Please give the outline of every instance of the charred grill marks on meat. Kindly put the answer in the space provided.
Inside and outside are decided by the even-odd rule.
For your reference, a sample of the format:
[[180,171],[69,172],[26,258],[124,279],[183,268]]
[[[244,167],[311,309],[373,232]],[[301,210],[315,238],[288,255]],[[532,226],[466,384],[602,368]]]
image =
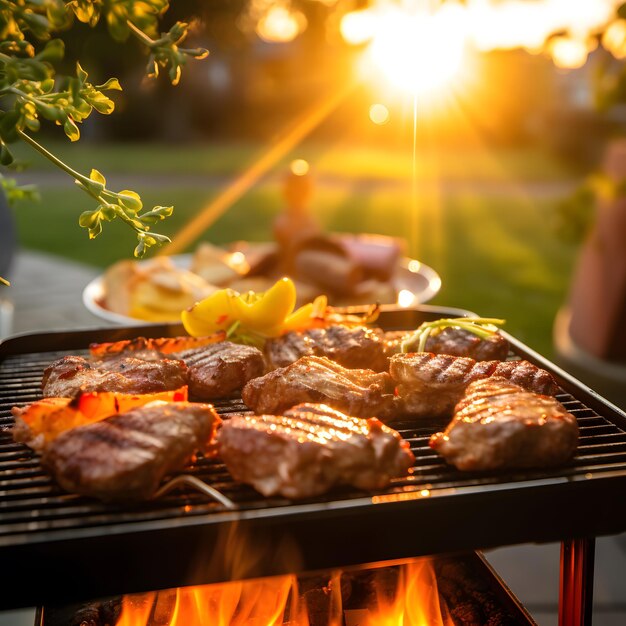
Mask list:
[[206,449],[210,446],[220,419],[211,405],[185,402],[168,403],[157,401],[134,410],[64,432],[45,450],[42,461],[50,470],[59,484],[67,491],[95,497],[106,501],[139,500],[149,498],[165,476],[182,468],[196,451]]
[[445,431],[431,436],[430,445],[449,462],[461,470],[490,470],[508,468],[546,467],[563,464],[572,458],[576,451],[578,440],[578,426],[575,418],[553,397],[530,392],[502,377],[496,376],[472,382],[455,408],[454,418]]
[[45,369],[42,380],[43,397],[74,397],[81,391],[114,391],[139,394],[173,390],[187,384],[187,367],[183,361],[172,359],[162,359],[155,361],[148,361],[131,357],[124,357],[103,361],[91,362],[80,356],[66,356],[54,362]]
[[394,386],[389,374],[360,369],[347,369],[324,357],[301,357],[289,366],[275,370],[261,377],[250,380],[243,389],[242,396],[245,403],[258,414],[279,414],[293,406],[306,402],[325,404],[354,416],[363,417],[376,416],[382,418],[389,416],[395,411]]
[[387,346],[380,332],[363,326],[351,327],[344,325],[337,324],[324,328],[316,328],[303,331],[293,331],[274,339],[268,340],[265,349],[270,367],[275,368],[285,367],[305,356],[313,356],[326,357],[346,368],[361,368],[365,365],[370,369],[376,371],[384,371],[388,370]]
[[289,498],[303,498],[322,494],[334,485],[345,484],[368,490],[383,488],[394,477],[405,476],[415,460],[409,446],[397,432],[385,426],[377,418],[363,419],[348,416],[325,405],[301,404],[282,415],[234,416],[223,424],[218,437],[219,452],[230,472],[236,480],[250,484],[265,496],[280,494]]
[[430,353],[395,354],[390,360],[390,372],[392,379],[396,382],[398,394],[401,400],[403,412],[416,416],[449,417],[468,386],[473,381],[494,376],[500,376],[527,389],[536,393],[552,395],[559,393],[560,389],[550,374],[527,361],[476,361],[470,358],[447,355],[435,355]]
[[185,351],[175,355],[188,366],[188,376],[189,392],[191,396],[204,400],[210,400],[226,396],[242,389],[249,380],[263,375],[265,368],[265,362],[262,352],[254,347],[225,341]]
[[241,389],[249,379],[262,375],[265,370],[265,362],[262,352],[256,348],[223,341],[181,352],[164,355],[154,350],[138,349],[123,351],[99,360],[90,360],[77,356],[67,356],[54,362],[46,369],[42,380],[43,394],[47,397],[74,397],[81,391],[114,391],[128,393],[151,393],[176,389],[188,384],[191,396],[199,400],[211,400],[229,395]]

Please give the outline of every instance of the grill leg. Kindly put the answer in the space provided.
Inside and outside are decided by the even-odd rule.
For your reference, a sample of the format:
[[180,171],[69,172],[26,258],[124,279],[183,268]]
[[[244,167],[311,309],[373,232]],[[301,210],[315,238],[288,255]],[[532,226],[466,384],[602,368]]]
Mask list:
[[561,545],[560,580],[559,601],[559,626],[591,626],[592,622],[595,539],[596,538],[586,538],[564,541]]

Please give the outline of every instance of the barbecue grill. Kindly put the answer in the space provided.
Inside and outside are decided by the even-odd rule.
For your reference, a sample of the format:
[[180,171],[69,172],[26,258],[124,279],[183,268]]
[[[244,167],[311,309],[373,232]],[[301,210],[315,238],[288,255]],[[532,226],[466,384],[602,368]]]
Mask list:
[[[200,459],[186,472],[213,486],[237,505],[233,511],[191,488],[182,488],[151,502],[134,505],[108,505],[62,492],[41,466],[37,456],[25,446],[13,442],[8,428],[13,424],[9,408],[39,399],[42,368],[65,354],[83,354],[91,342],[116,340],[140,336],[176,336],[182,330],[174,325],[19,336],[0,344],[0,463],[0,560],[1,610],[41,604],[63,604],[98,597],[188,585],[345,567],[443,553],[454,553],[529,542],[562,542],[560,611],[562,624],[590,623],[594,537],[626,531],[626,414],[507,334],[512,347],[510,358],[524,358],[551,372],[564,391],[557,397],[577,419],[580,427],[580,446],[573,463],[555,469],[489,473],[460,472],[446,464],[428,446],[429,436],[444,425],[440,422],[402,420],[392,424],[410,444],[416,458],[413,474],[371,494],[350,488],[336,489],[322,497],[295,502],[278,497],[264,498],[249,487],[234,482],[219,459]],[[378,321],[385,330],[414,328],[424,321],[467,314],[457,309],[423,306],[417,309],[384,308]],[[214,403],[222,417],[247,409],[237,397]]]

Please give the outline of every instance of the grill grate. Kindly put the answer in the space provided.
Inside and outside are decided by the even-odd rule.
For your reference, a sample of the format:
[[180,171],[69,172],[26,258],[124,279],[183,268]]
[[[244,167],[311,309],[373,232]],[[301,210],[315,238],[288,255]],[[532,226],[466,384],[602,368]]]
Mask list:
[[[67,494],[58,488],[38,460],[38,456],[23,444],[13,442],[10,431],[13,420],[9,410],[13,406],[23,406],[40,398],[40,384],[43,368],[53,360],[69,353],[56,352],[9,357],[0,366],[0,505],[0,544],[12,535],[25,535],[45,531],[174,518],[208,513],[222,508],[207,497],[190,489],[182,489],[155,501],[134,506],[106,505],[87,498]],[[465,488],[539,479],[584,476],[591,472],[626,470],[626,430],[589,408],[570,394],[565,393],[557,397],[577,419],[580,427],[580,442],[577,455],[571,465],[550,470],[486,473],[460,472],[445,463],[428,445],[429,436],[446,424],[441,422],[427,422],[417,426],[408,419],[392,424],[409,443],[417,460],[410,476],[393,480],[389,488],[375,494],[379,496],[448,489],[461,491]],[[236,503],[242,509],[286,506],[291,502],[280,497],[264,498],[249,487],[235,482],[231,479],[224,464],[215,459],[200,458],[185,471],[210,484]],[[222,418],[227,419],[231,413],[247,412],[247,407],[238,399],[216,401],[215,406]],[[343,500],[362,498],[366,493],[355,489],[336,489],[330,497]],[[328,495],[306,501],[312,503],[322,503],[328,501]]]
[[[208,483],[237,504],[236,511],[227,511],[204,495],[188,489],[176,490],[155,501],[133,505],[109,505],[63,492],[40,465],[37,455],[24,445],[13,442],[11,407],[26,405],[40,398],[41,373],[50,362],[67,354],[85,354],[90,341],[102,341],[107,335],[81,332],[68,335],[41,335],[0,347],[0,559],[12,567],[0,569],[1,609],[45,603],[69,602],[94,597],[232,579],[347,566],[445,552],[478,549],[531,541],[554,541],[569,538],[626,531],[626,415],[511,338],[513,349],[511,358],[526,358],[553,372],[564,391],[557,397],[577,419],[580,427],[580,445],[575,459],[567,466],[547,470],[483,473],[460,472],[448,465],[427,446],[430,435],[446,425],[441,422],[398,421],[393,425],[409,443],[416,459],[412,473],[379,492],[368,493],[351,488],[336,489],[318,498],[294,502],[279,497],[264,498],[247,486],[234,482],[219,459],[200,458],[185,471]],[[245,571],[236,571],[216,558],[226,530],[254,537],[252,551],[261,545],[273,551],[287,535],[297,547],[297,557],[256,559]],[[226,420],[233,413],[248,410],[239,398],[233,398],[214,403],[219,414]],[[387,328],[416,327],[425,317],[421,318],[388,322]],[[126,329],[126,336],[163,334],[163,329]],[[58,563],[62,563],[67,576],[61,581],[56,574]],[[157,554],[159,567],[141,567],[154,561]]]

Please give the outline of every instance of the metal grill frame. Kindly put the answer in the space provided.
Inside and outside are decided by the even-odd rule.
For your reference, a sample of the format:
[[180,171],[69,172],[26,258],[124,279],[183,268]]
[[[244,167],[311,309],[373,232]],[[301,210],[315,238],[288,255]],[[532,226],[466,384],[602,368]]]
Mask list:
[[[587,422],[594,432],[581,442],[581,452],[572,466],[546,471],[467,475],[445,466],[453,480],[395,485],[378,494],[337,490],[315,500],[300,502],[245,496],[240,510],[230,511],[180,496],[174,514],[147,519],[137,515],[141,507],[114,508],[84,499],[67,499],[103,516],[103,523],[85,526],[62,519],[42,528],[43,504],[25,512],[22,532],[4,533],[16,496],[11,491],[11,474],[3,470],[3,461],[15,453],[16,444],[0,444],[0,602],[0,610],[41,604],[56,605],[112,595],[231,580],[330,569],[442,553],[451,553],[523,543],[565,541],[626,531],[626,414],[506,333],[516,357],[524,358],[551,372],[566,393],[559,398],[578,416],[583,436]],[[43,352],[71,353],[97,341],[110,341],[137,336],[176,336],[182,329],[174,325],[19,336],[0,344],[0,368],[20,354],[26,360]],[[459,309],[423,306],[416,309],[385,308],[379,321],[385,329],[415,328],[422,321],[470,313]],[[445,425],[441,423],[408,428],[417,431],[426,427],[431,432]],[[19,386],[5,391],[11,399],[19,397]],[[0,408],[0,426],[8,410],[4,400]],[[614,431],[605,442],[605,425]],[[407,437],[403,423],[393,425]]]

